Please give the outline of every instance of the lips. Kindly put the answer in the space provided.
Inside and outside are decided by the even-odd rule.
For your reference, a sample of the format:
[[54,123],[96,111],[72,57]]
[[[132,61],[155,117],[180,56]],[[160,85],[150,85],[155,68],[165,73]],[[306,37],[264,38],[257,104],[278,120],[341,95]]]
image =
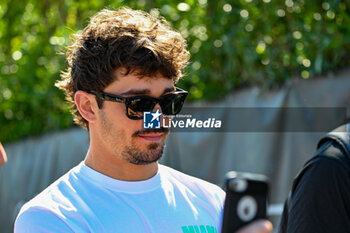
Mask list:
[[150,134],[146,134],[138,135],[139,137],[145,140],[151,141],[155,142],[153,141],[158,141],[162,139],[163,135],[163,133],[148,133]]

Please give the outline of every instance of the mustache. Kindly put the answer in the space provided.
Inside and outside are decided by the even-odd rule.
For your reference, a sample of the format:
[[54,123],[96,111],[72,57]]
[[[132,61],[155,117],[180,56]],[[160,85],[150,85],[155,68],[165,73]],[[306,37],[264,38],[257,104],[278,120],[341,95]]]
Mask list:
[[170,129],[166,128],[161,127],[160,129],[148,129],[138,130],[134,132],[132,136],[135,137],[141,134],[143,135],[153,133],[167,133],[170,131],[168,130]]

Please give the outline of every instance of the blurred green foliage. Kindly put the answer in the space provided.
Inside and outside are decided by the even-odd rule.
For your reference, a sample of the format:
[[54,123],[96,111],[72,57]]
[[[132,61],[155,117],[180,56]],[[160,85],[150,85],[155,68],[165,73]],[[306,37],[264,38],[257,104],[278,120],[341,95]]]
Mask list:
[[350,65],[350,1],[328,0],[288,0],[284,1],[270,0],[232,0],[228,1],[194,0],[179,1],[153,0],[124,1],[90,0],[79,1],[75,0],[56,1],[38,0],[1,0],[0,7],[0,140],[4,142],[14,141],[27,136],[72,126],[72,119],[61,91],[54,87],[54,83],[59,77],[60,71],[65,69],[64,55],[59,55],[69,43],[69,36],[84,27],[92,15],[102,8],[116,8],[123,6],[145,10],[154,15],[163,15],[188,41],[188,47],[192,55],[191,63],[186,71],[187,75],[178,84],[190,91],[189,99],[218,99],[235,89],[251,85],[258,85],[264,88],[278,86],[291,77],[308,78],[332,70]]

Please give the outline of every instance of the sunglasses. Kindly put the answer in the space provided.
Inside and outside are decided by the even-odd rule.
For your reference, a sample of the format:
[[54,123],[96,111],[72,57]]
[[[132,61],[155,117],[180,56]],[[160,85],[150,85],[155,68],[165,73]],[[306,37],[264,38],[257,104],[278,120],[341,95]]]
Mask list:
[[158,98],[147,96],[141,96],[123,97],[116,95],[107,93],[100,91],[102,92],[91,91],[91,93],[95,95],[99,98],[103,100],[124,103],[126,107],[126,111],[127,117],[134,120],[138,120],[143,119],[143,112],[148,112],[152,111],[158,102],[164,115],[174,115],[178,114],[181,110],[188,93],[187,91],[181,89],[176,87],[175,91],[169,94],[164,95]]

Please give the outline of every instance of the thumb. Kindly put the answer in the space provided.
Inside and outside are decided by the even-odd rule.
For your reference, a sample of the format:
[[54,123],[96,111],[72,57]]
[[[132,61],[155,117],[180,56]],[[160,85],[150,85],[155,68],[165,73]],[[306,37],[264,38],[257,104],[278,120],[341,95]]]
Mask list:
[[258,220],[253,222],[241,229],[237,232],[235,233],[268,233],[272,231],[273,229],[272,223],[270,221],[264,220]]

